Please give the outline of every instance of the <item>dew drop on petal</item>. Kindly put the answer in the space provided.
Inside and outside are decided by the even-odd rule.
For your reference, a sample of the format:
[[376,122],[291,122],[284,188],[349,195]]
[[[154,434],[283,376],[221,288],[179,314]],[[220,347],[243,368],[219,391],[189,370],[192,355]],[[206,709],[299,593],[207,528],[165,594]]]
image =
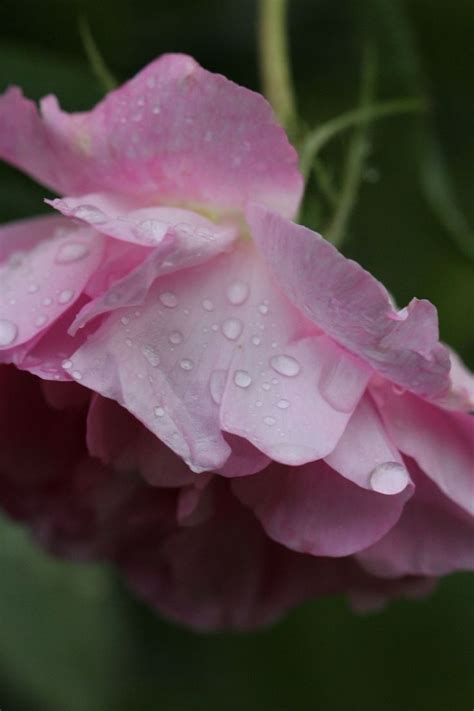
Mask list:
[[252,382],[252,378],[248,372],[244,370],[237,370],[234,375],[234,382],[238,387],[242,388],[246,388],[250,386]]
[[37,317],[35,321],[35,326],[39,328],[45,325],[48,319],[46,315],[41,315]]
[[56,255],[56,262],[62,264],[72,263],[80,260],[86,257],[90,251],[87,244],[80,242],[68,242],[61,245]]
[[10,345],[16,340],[18,333],[18,328],[16,324],[9,320],[5,319],[0,319],[0,347],[5,347]]
[[91,224],[100,224],[106,222],[108,218],[102,211],[94,206],[90,205],[83,205],[77,207],[72,210],[72,216],[90,223]]
[[291,356],[283,354],[281,355],[273,356],[270,360],[270,364],[273,369],[280,374],[289,377],[293,377],[297,375],[300,371],[300,365],[296,359]]
[[229,286],[227,290],[227,297],[230,303],[234,305],[240,305],[244,303],[248,297],[249,293],[249,289],[248,284],[241,281],[233,281]]
[[153,346],[147,344],[142,347],[141,351],[143,356],[144,356],[148,363],[154,367],[158,366],[160,362],[159,356]]
[[409,476],[404,466],[397,462],[386,462],[375,467],[370,476],[370,485],[372,489],[378,493],[392,495],[399,493],[404,490],[409,482]]
[[265,416],[263,419],[264,423],[268,426],[272,426],[275,425],[276,421],[276,420],[274,417],[270,416]]
[[229,340],[234,340],[238,339],[242,332],[243,328],[243,323],[238,319],[233,318],[229,318],[224,321],[222,325],[222,331],[225,337]]
[[81,372],[77,370],[73,370],[75,371],[72,371],[72,376],[75,380],[79,381],[82,380],[82,376],[83,377]]
[[168,339],[170,343],[174,345],[178,345],[182,343],[184,338],[182,333],[179,331],[174,331],[169,334]]
[[74,295],[74,291],[70,289],[66,289],[62,291],[61,291],[58,297],[58,301],[60,304],[64,304],[68,303],[72,299]]
[[159,297],[160,302],[167,308],[172,308],[176,307],[179,301],[177,296],[172,292],[162,292]]
[[266,315],[267,314],[269,310],[268,306],[264,303],[263,303],[258,306],[258,308],[259,312],[264,315]]
[[282,399],[277,402],[277,407],[280,409],[286,409],[290,406],[290,402],[289,401],[285,399]]
[[183,370],[188,371],[193,370],[191,369],[195,366],[192,360],[188,359],[182,359],[180,362],[180,366]]
[[261,339],[257,336],[253,336],[251,340],[254,345],[257,346],[261,344]]
[[37,284],[33,283],[28,286],[28,293],[34,293],[38,291],[39,290],[39,286]]
[[166,414],[165,413],[164,409],[160,406],[156,406],[153,411],[155,416],[158,417],[162,417]]
[[268,392],[271,388],[271,386],[269,382],[263,382],[261,387],[262,387],[263,390]]
[[49,297],[47,297],[43,299],[42,303],[44,306],[48,306],[52,304],[52,299]]
[[202,301],[202,305],[203,309],[209,312],[213,311],[214,309],[214,304],[211,299],[210,299],[207,298]]
[[70,370],[71,369],[73,364],[71,360],[67,359],[62,362],[62,365],[63,369],[68,370]]

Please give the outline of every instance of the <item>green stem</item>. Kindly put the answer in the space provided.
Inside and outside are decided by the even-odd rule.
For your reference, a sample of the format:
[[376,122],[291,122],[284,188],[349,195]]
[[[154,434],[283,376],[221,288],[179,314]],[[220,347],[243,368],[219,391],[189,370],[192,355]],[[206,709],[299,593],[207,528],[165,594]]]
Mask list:
[[87,21],[84,17],[79,17],[79,31],[85,52],[92,70],[103,88],[107,92],[113,90],[118,86],[118,82],[108,68],[96,44]]
[[292,84],[286,27],[287,23],[287,0],[260,0],[259,25],[259,47],[260,67],[264,94],[270,102],[280,123],[288,130],[293,130],[297,123],[296,103]]
[[379,102],[363,108],[358,108],[340,115],[310,132],[304,141],[300,153],[300,165],[303,176],[307,178],[316,157],[323,147],[338,134],[362,123],[368,123],[380,118],[408,112],[418,112],[426,109],[426,102],[418,98],[401,98],[383,102]]

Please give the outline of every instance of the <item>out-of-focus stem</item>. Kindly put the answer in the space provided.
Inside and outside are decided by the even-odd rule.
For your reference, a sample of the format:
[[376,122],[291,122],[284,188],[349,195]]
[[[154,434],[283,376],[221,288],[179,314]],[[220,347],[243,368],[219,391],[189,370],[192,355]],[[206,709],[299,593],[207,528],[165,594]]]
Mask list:
[[282,125],[291,132],[295,128],[297,121],[296,105],[291,76],[287,34],[287,0],[260,0],[259,23],[259,46],[260,68],[264,93],[272,105],[276,115]]

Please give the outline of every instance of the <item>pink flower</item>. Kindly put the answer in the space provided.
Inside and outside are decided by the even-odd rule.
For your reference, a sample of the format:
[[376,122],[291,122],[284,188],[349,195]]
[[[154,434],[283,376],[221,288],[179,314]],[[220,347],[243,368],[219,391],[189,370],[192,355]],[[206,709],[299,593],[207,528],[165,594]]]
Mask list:
[[62,214],[3,226],[0,238],[0,498],[10,515],[28,523],[48,548],[64,556],[111,559],[120,567],[135,590],[167,614],[201,628],[246,627],[267,622],[301,599],[345,590],[359,607],[373,606],[396,594],[423,594],[437,577],[473,565],[474,426],[472,416],[474,381],[456,356],[439,343],[436,311],[429,302],[414,299],[405,309],[396,310],[382,284],[315,233],[292,222],[303,190],[295,153],[262,97],[202,69],[191,58],[172,54],[159,59],[88,113],[65,115],[51,96],[42,101],[41,113],[14,88],[0,98],[0,155],[63,196],[48,202]]

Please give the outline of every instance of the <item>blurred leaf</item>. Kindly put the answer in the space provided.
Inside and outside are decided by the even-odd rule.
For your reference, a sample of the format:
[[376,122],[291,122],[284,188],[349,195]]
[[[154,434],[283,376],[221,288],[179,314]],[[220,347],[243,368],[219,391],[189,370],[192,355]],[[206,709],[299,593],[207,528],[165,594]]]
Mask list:
[[98,566],[71,564],[57,561],[41,551],[30,541],[27,533],[2,517],[0,521],[0,566],[2,573],[0,584],[0,668],[3,675],[8,675],[12,685],[27,689],[32,701],[31,709],[40,708],[49,711],[87,711],[111,708],[118,694],[116,679],[124,662],[122,650],[126,648],[126,625],[113,594],[113,587],[105,569]]

